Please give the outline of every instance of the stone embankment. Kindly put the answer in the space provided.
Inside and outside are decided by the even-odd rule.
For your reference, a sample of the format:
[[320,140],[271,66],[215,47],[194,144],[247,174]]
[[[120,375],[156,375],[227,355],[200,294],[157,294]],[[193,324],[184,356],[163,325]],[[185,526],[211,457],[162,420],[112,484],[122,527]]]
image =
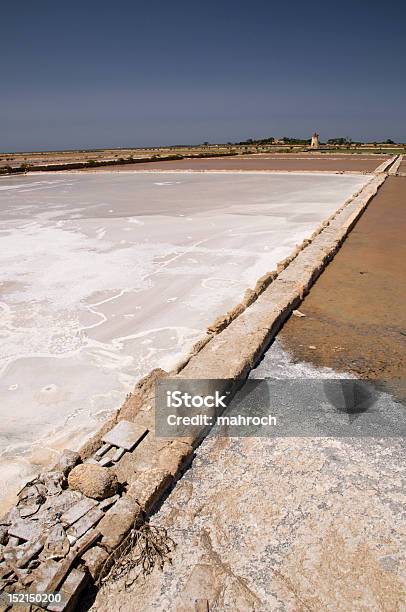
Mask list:
[[56,465],[26,485],[19,494],[17,503],[0,522],[0,589],[7,593],[60,591],[65,598],[61,604],[50,604],[46,608],[53,611],[70,609],[86,584],[99,582],[108,572],[132,531],[143,523],[162,501],[193,459],[195,449],[207,432],[205,428],[197,428],[189,439],[164,439],[155,437],[154,397],[156,381],[168,376],[192,379],[224,379],[224,385],[232,394],[254,366],[292,310],[297,308],[306,293],[336,252],[386,178],[392,159],[387,162],[355,197],[348,201],[287,259],[279,265],[276,271],[259,280],[254,290],[247,292],[244,302],[213,324],[188,357],[172,373],[156,370],[139,382],[122,407],[78,453],[65,451]]
[[403,160],[403,156],[401,155],[399,155],[395,162],[393,164],[390,168],[388,173],[392,176],[395,176],[400,173],[400,168]]

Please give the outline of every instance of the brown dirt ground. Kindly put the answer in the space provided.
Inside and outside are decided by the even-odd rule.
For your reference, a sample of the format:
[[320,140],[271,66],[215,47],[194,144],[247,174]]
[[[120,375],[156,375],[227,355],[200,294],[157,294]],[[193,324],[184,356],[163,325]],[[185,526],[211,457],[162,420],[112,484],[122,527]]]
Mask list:
[[336,256],[317,281],[300,307],[306,318],[291,317],[279,335],[283,345],[291,352],[295,360],[311,362],[319,366],[327,366],[339,371],[351,372],[361,378],[385,381],[383,385],[402,399],[406,397],[406,244],[404,239],[406,223],[406,177],[390,177],[386,181]]
[[[294,154],[266,154],[262,155],[248,155],[223,158],[195,159],[189,159],[132,164],[119,167],[113,171],[156,170],[243,170],[260,171],[264,170],[283,171],[324,171],[339,172],[343,171],[370,172],[380,165],[388,157],[383,155],[348,155],[338,154],[334,155]],[[89,171],[111,171],[111,167],[100,167]]]

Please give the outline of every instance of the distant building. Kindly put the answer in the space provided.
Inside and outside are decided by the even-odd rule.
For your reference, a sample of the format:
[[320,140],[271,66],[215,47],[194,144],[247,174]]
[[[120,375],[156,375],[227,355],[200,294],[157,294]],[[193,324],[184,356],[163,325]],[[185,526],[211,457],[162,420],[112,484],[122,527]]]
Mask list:
[[319,146],[319,135],[316,133],[314,133],[311,139],[311,148],[318,148]]

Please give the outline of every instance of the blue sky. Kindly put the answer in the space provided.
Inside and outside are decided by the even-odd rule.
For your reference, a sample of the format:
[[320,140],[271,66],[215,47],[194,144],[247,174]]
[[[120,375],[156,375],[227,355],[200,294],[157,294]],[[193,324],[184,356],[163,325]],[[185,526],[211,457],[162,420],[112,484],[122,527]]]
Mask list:
[[71,0],[67,2],[22,0],[2,3],[0,30],[1,69],[0,78],[0,151],[125,146],[151,146],[167,144],[234,141],[252,137],[283,136],[308,137],[316,129],[324,139],[340,135],[363,140],[393,139],[406,142],[406,3],[400,0],[386,3],[363,0],[294,0],[276,3],[272,0],[138,1]]

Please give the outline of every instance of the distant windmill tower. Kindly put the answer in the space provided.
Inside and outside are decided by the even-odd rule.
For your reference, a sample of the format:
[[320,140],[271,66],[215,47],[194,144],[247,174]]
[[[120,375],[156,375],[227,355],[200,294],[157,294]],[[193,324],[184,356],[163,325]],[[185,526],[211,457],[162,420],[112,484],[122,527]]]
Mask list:
[[316,133],[314,133],[311,139],[311,148],[319,148],[319,135]]

